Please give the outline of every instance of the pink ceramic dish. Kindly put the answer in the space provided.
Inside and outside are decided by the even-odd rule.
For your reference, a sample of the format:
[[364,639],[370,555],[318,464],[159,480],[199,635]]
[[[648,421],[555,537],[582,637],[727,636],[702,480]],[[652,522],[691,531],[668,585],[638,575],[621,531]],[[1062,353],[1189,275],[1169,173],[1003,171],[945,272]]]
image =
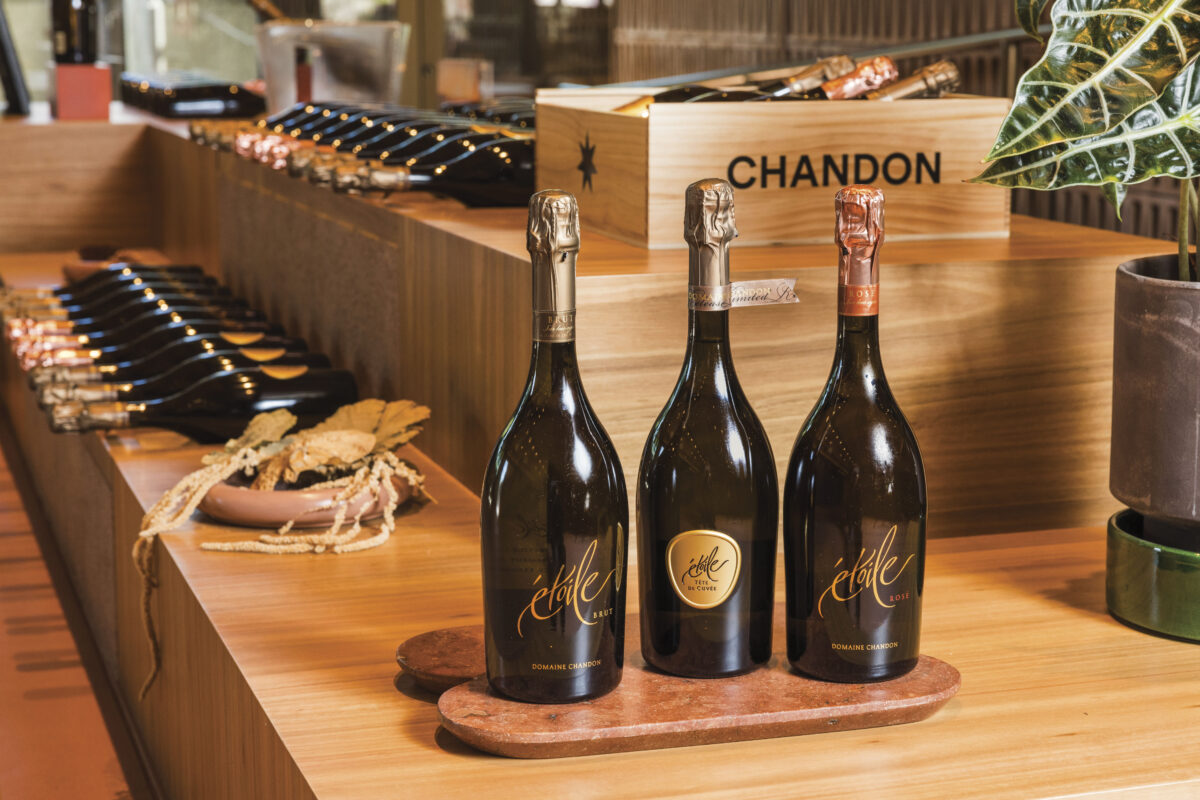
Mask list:
[[[336,507],[310,513],[306,513],[330,501],[341,490],[335,489],[259,491],[222,482],[212,488],[199,505],[199,510],[221,522],[259,528],[278,528],[295,518],[295,529],[329,527],[336,515]],[[365,503],[368,507],[363,515],[364,521],[381,515],[385,497],[373,501],[369,498],[348,506],[344,519],[351,521]],[[402,479],[392,479],[398,495],[398,504],[404,504],[412,495],[408,482]]]

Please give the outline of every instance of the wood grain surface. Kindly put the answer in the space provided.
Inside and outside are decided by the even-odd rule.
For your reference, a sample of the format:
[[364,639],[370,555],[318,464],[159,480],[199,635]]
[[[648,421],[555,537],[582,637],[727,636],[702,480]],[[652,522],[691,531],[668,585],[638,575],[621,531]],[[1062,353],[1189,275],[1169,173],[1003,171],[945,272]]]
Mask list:
[[[1154,787],[1151,797],[1192,796],[1200,790],[1200,768],[1192,757],[1200,746],[1200,660],[1196,646],[1148,636],[1123,627],[1104,612],[1104,533],[1098,528],[947,539],[929,545],[922,651],[954,664],[962,672],[962,691],[942,711],[920,725],[532,763],[493,757],[471,750],[440,730],[432,696],[396,675],[395,646],[416,633],[481,621],[476,497],[421,454],[413,452],[439,502],[401,520],[396,536],[379,550],[339,556],[260,556],[203,552],[199,542],[245,538],[253,532],[196,522],[160,544],[160,587],[153,605],[163,634],[164,672],[137,714],[171,796],[360,798],[553,795],[577,797],[834,797],[886,795],[901,797],[1048,797]],[[126,556],[143,509],[197,460],[205,448],[164,449],[171,441],[134,431],[108,441],[116,467],[117,558],[123,688],[134,692],[147,663],[137,607],[138,586]]]
[[44,124],[0,117],[0,146],[4,154],[3,189],[0,193],[0,253],[65,249],[94,244],[125,246],[156,245],[159,240],[159,217],[152,177],[145,155],[147,128],[141,124],[112,124],[105,122],[79,122]]

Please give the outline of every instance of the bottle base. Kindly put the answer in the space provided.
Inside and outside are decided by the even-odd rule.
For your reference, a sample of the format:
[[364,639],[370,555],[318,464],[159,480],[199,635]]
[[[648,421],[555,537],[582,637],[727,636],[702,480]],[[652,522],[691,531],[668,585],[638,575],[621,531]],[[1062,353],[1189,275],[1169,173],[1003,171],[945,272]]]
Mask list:
[[504,682],[489,681],[489,686],[493,693],[510,700],[523,703],[543,705],[558,705],[582,702],[597,699],[612,692],[619,684],[619,677],[617,682],[603,687],[588,690],[567,692],[559,691],[533,692],[524,690],[519,686],[504,685]]
[[655,659],[643,651],[643,657],[648,667],[657,672],[668,675],[693,679],[717,679],[734,677],[750,673],[768,664],[769,660],[759,663],[752,662],[748,664],[720,670],[714,669],[698,669],[678,668],[666,662]]
[[824,682],[852,684],[883,682],[901,677],[914,669],[919,659],[908,660],[875,668],[862,669],[857,671],[833,671],[817,669],[795,662],[789,662],[793,672],[802,677]]

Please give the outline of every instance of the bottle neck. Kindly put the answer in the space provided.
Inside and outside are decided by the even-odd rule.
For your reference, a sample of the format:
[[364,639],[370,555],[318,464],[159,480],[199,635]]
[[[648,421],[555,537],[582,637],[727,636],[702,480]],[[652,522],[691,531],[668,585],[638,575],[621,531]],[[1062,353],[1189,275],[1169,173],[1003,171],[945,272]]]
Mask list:
[[[564,398],[576,398],[581,392],[574,339],[567,341],[550,342],[534,340],[532,350],[531,365],[526,392],[528,397],[534,404],[560,406]],[[566,405],[569,411],[576,410],[572,405]]]
[[855,315],[839,314],[837,340],[833,369],[831,380],[836,382],[847,381],[861,382],[872,387],[885,380],[879,349],[878,328],[878,315]]
[[689,312],[689,325],[688,340],[681,380],[696,385],[696,381],[711,382],[714,388],[726,387],[733,378],[732,359],[729,337],[729,310],[708,311],[691,308]]
[[561,250],[544,253],[534,253],[532,257],[533,275],[532,281],[533,339],[535,343],[572,343],[571,353],[575,337],[575,281],[576,251]]

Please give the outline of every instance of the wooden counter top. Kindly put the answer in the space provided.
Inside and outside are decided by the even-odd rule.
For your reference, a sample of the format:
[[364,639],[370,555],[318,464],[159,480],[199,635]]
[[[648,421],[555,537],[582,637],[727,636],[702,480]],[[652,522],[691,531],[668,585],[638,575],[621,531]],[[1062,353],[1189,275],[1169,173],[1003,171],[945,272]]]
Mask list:
[[[1112,620],[1104,606],[1104,534],[1100,528],[949,539],[930,542],[923,651],[953,663],[963,674],[962,692],[927,722],[899,727],[732,744],[538,762],[509,760],[472,751],[439,728],[433,698],[397,676],[393,653],[398,642],[428,629],[481,622],[476,497],[419,453],[413,453],[439,503],[401,520],[395,537],[379,550],[336,556],[264,556],[202,552],[198,542],[247,538],[252,532],[197,522],[163,538],[162,587],[155,603],[164,641],[164,671],[139,713],[155,716],[153,747],[164,749],[167,785],[187,796],[248,797],[266,764],[285,775],[286,795],[339,798],[448,797],[454,796],[611,798],[714,797],[1050,797],[1137,789],[1146,797],[1195,796],[1200,786],[1200,651],[1196,646],[1140,634]],[[118,514],[118,541],[128,544],[138,515],[198,459],[207,448],[159,449],[180,443],[177,436],[133,433],[109,438],[119,509],[124,485],[134,503]],[[143,644],[133,616],[134,631],[122,631],[122,672],[127,688],[137,688]],[[232,747],[247,747],[244,758],[228,759],[192,710],[213,706]],[[208,672],[215,646],[226,650],[238,673],[218,681]],[[223,692],[224,680],[244,681],[246,701]],[[118,593],[133,580],[118,550]],[[255,730],[254,704],[273,731]],[[215,784],[203,772],[227,773]],[[168,726],[157,717],[183,714]],[[203,613],[183,612],[192,600]]]

